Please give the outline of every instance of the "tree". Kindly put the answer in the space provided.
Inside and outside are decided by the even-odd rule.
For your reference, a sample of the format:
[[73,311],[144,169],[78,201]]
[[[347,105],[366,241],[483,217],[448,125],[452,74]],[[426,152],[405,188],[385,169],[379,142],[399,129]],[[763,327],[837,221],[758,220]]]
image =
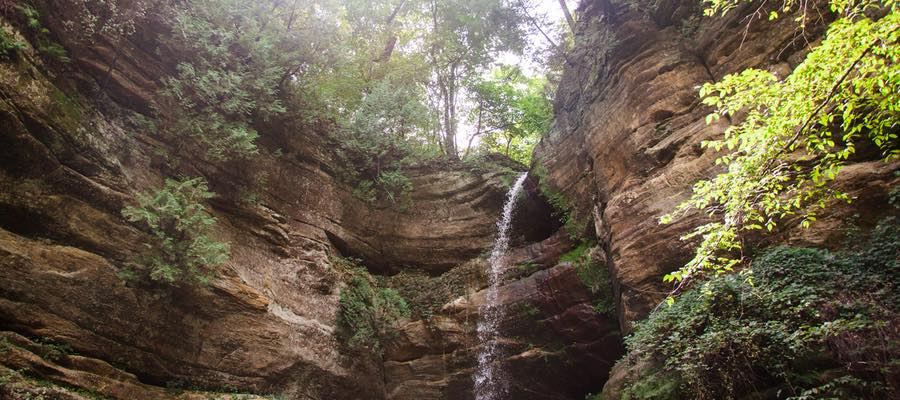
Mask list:
[[432,67],[432,93],[435,105],[439,107],[440,128],[444,153],[453,160],[458,158],[456,139],[459,123],[459,103],[461,94],[481,71],[489,66],[498,54],[505,51],[521,52],[523,45],[523,33],[520,25],[521,19],[515,9],[498,0],[451,0],[445,1],[429,0],[427,5],[430,21],[429,30],[426,34],[428,62]]
[[575,32],[575,21],[566,3],[566,0],[558,0],[560,6],[565,16],[566,21],[571,32]]
[[290,1],[272,0],[257,2],[234,0],[196,0],[189,3],[175,3],[167,21],[170,31],[161,38],[167,49],[179,59],[175,75],[164,79],[165,87],[158,109],[168,131],[194,138],[206,148],[208,155],[215,159],[226,159],[254,154],[257,150],[255,142],[258,134],[253,126],[256,121],[269,119],[286,112],[285,100],[301,79],[327,72],[331,44],[338,36],[335,24],[339,10],[315,5],[299,0]]
[[527,165],[529,164],[533,147],[548,130],[552,117],[552,108],[546,88],[546,80],[541,78],[528,78],[517,66],[502,66],[495,70],[491,77],[479,79],[474,83],[472,89],[475,106],[471,113],[471,119],[475,121],[475,131],[470,136],[466,154],[470,151],[472,141],[478,137],[482,138],[478,149],[484,153],[496,152],[504,154]]
[[[215,240],[213,236],[217,220],[208,211],[202,202],[215,196],[208,189],[206,182],[201,178],[192,178],[179,181],[167,179],[163,187],[138,196],[138,205],[125,207],[121,214],[130,221],[142,223],[151,230],[153,240],[146,244],[148,251],[135,262],[140,271],[146,271],[152,280],[178,285],[184,283],[195,283],[208,284],[215,275],[213,268],[226,262],[229,257],[229,244]],[[133,277],[133,271],[125,269],[127,277]]]
[[[688,279],[710,270],[719,273],[731,270],[741,260],[735,256],[742,247],[741,236],[744,232],[763,229],[771,231],[786,217],[799,216],[804,227],[816,220],[816,209],[826,208],[832,200],[851,201],[849,197],[833,186],[836,176],[862,143],[871,143],[885,161],[896,160],[900,154],[897,131],[900,121],[900,15],[896,0],[864,2],[832,0],[829,6],[839,16],[829,27],[824,39],[790,75],[782,79],[767,71],[751,69],[724,77],[721,81],[704,85],[700,91],[704,103],[716,110],[706,118],[708,123],[740,112],[747,114],[727,129],[722,139],[705,142],[703,146],[726,152],[715,162],[727,169],[712,179],[698,182],[690,199],[679,205],[673,213],[663,217],[662,222],[667,223],[694,209],[707,213],[714,221],[697,228],[684,238],[701,238],[695,256],[683,269],[666,276],[665,280],[679,282],[676,291],[683,287]],[[737,5],[740,0],[709,0],[706,14],[724,13]],[[779,11],[786,14],[799,4],[789,0]],[[803,24],[807,16],[801,11],[796,20]],[[780,18],[778,11],[772,11],[770,19]]]

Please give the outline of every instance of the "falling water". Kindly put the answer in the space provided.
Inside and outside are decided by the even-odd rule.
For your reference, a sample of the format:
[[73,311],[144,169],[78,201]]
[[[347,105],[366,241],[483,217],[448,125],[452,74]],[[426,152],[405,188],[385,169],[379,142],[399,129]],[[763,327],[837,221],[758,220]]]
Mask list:
[[480,310],[481,317],[477,327],[478,338],[481,345],[475,377],[475,386],[474,390],[476,400],[501,400],[506,392],[506,384],[500,364],[500,351],[497,341],[499,324],[503,317],[502,307],[498,303],[498,288],[502,271],[504,266],[502,260],[507,251],[509,243],[509,230],[517,196],[521,191],[527,174],[522,174],[508,192],[502,215],[497,223],[498,235],[490,256],[489,286],[485,301]]

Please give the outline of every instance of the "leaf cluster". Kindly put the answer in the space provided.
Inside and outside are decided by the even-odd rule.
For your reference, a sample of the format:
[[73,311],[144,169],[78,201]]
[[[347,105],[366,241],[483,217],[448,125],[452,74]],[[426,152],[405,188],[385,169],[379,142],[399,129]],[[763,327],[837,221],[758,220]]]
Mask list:
[[528,77],[516,66],[505,65],[496,69],[490,77],[476,79],[472,87],[473,102],[477,105],[470,111],[469,119],[475,121],[477,130],[473,135],[481,135],[479,149],[480,153],[499,153],[504,154],[525,165],[529,165],[534,146],[549,130],[553,114],[546,79],[538,77]]
[[350,347],[367,349],[379,355],[382,351],[382,342],[394,334],[400,321],[410,317],[411,313],[409,306],[406,301],[396,290],[386,287],[380,287],[375,279],[368,273],[366,269],[353,260],[337,260],[349,267],[349,279],[346,286],[341,290],[339,302],[340,307],[337,320],[341,335]]
[[[757,230],[773,231],[781,219],[797,216],[805,228],[816,219],[818,211],[827,207],[835,200],[849,203],[852,199],[834,186],[835,179],[860,146],[873,145],[885,161],[896,160],[900,154],[897,128],[900,124],[900,14],[895,1],[854,1],[834,0],[830,6],[840,17],[830,25],[824,39],[789,76],[781,78],[768,71],[751,69],[724,77],[721,81],[704,85],[699,91],[704,103],[716,110],[706,118],[709,124],[726,115],[738,121],[726,129],[722,139],[705,142],[703,146],[725,153],[715,162],[725,170],[711,179],[697,182],[690,198],[660,220],[668,223],[694,210],[700,210],[712,217],[712,222],[696,228],[684,240],[699,239],[696,255],[685,267],[667,276],[666,281],[680,281],[708,270],[720,272],[731,271],[739,261],[733,255],[740,251],[742,232]],[[736,5],[736,0],[711,1],[710,13],[724,12]],[[788,9],[795,5],[790,1],[785,3]]]
[[[122,211],[122,215],[131,222],[139,222],[148,228],[152,234],[152,241],[146,244],[147,250],[135,263],[140,272],[149,274],[149,279],[175,285],[186,283],[208,284],[215,275],[214,268],[226,262],[229,258],[229,243],[215,240],[214,232],[217,221],[202,202],[215,196],[208,189],[206,182],[201,178],[179,180],[167,179],[163,187],[151,192],[139,194],[137,206],[127,206]],[[124,270],[125,277],[134,277],[134,271]]]
[[615,302],[608,270],[603,260],[597,260],[596,246],[589,243],[581,243],[574,249],[560,257],[559,262],[571,262],[579,279],[594,297],[594,311],[603,314],[615,312]]

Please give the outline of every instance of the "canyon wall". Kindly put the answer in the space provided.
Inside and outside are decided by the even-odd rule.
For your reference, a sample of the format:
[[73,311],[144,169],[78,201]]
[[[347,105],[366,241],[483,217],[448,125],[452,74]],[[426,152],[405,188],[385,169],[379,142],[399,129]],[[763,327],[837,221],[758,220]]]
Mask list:
[[[510,182],[525,168],[499,158],[482,165],[440,162],[406,169],[413,186],[403,205],[359,200],[337,170],[330,124],[326,121],[311,123],[282,118],[260,124],[259,156],[215,163],[156,127],[152,111],[164,77],[175,67],[157,54],[153,22],[127,40],[113,42],[101,36],[87,43],[62,34],[67,11],[47,2],[35,2],[45,23],[72,60],[65,62],[43,56],[30,44],[14,57],[0,60],[0,334],[0,396],[49,395],[80,400],[76,389],[121,399],[208,398],[204,391],[270,393],[298,399],[470,399],[471,377],[478,346],[474,329],[486,284],[481,256],[492,246],[499,211]],[[591,297],[568,264],[556,262],[573,244],[558,235],[542,243],[558,226],[532,183],[514,225],[516,253],[501,299],[512,308],[529,307],[508,317],[510,372],[515,392],[556,399],[581,398],[586,390],[597,390],[621,351],[614,319],[591,310]],[[209,286],[171,288],[164,285],[122,280],[119,273],[142,252],[150,233],[120,215],[124,206],[135,204],[137,195],[160,186],[166,177],[204,176],[217,196],[208,202],[219,223],[217,235],[231,243],[231,257]],[[357,257],[376,276],[417,270],[419,284],[439,280],[454,282],[432,317],[405,321],[383,355],[347,346],[338,335],[339,298],[348,274],[333,257]],[[3,29],[22,43],[33,43],[34,35],[16,21],[0,19]],[[9,383],[16,370],[36,380]],[[523,273],[514,267],[527,261],[530,269]],[[592,349],[612,349],[598,357]]]
[[[0,60],[0,351],[0,375],[20,369],[34,377],[116,398],[206,398],[201,389],[281,394],[291,399],[472,399],[472,375],[479,346],[475,329],[486,288],[484,255],[493,242],[497,219],[509,183],[525,169],[501,160],[483,165],[436,163],[408,169],[413,186],[404,206],[359,200],[338,172],[330,123],[280,119],[260,124],[260,154],[252,159],[211,163],[148,124],[161,80],[175,69],[156,54],[155,25],[150,24],[127,41],[114,43],[102,37],[87,43],[56,34],[72,61],[65,63],[43,58],[30,46],[14,59]],[[785,77],[822,33],[822,26],[809,26],[801,37],[790,19],[747,21],[754,10],[743,5],[725,17],[703,17],[695,1],[660,1],[653,8],[605,0],[584,0],[578,10],[579,22],[557,94],[554,127],[539,145],[513,227],[514,242],[498,297],[508,312],[501,329],[510,396],[525,399],[580,399],[601,389],[622,350],[621,338],[669,292],[660,277],[690,259],[692,244],[677,239],[703,219],[697,215],[668,226],[656,221],[689,195],[692,183],[716,172],[715,153],[699,144],[722,133],[728,121],[707,125],[703,119],[711,111],[699,103],[697,86],[748,67],[767,68]],[[219,234],[232,245],[231,259],[209,287],[172,289],[121,280],[117,274],[140,252],[149,234],[121,216],[121,209],[170,176],[204,176],[219,196],[209,202],[221,228]],[[357,257],[374,274],[408,298],[418,314],[402,323],[381,354],[348,347],[338,336],[339,297],[347,276],[333,257]],[[838,184],[857,199],[852,208],[862,225],[877,220],[889,187],[897,184],[896,165],[862,158],[844,170]],[[832,244],[842,237],[847,207],[836,207],[809,230],[789,228],[763,241]],[[585,262],[607,270],[613,308],[607,308],[580,275]],[[37,1],[50,32],[61,32],[66,11]],[[569,208],[570,229],[562,228],[545,196],[556,192]],[[578,261],[560,259],[579,245],[572,235],[593,243]],[[47,357],[48,341],[72,347],[60,357]],[[2,19],[3,30],[29,41],[21,26]]]
[[[708,126],[704,118],[713,110],[701,104],[697,89],[703,84],[747,68],[767,69],[782,77],[787,76],[821,35],[829,13],[800,31],[790,15],[771,22],[756,13],[758,5],[743,3],[725,16],[703,17],[700,2],[666,0],[652,4],[603,0],[586,0],[581,4],[574,48],[569,52],[555,102],[556,119],[549,135],[537,147],[532,172],[565,199],[573,220],[591,222],[585,235],[595,235],[605,250],[617,300],[618,320],[626,335],[636,321],[643,319],[663,300],[671,288],[663,283],[661,276],[684,265],[691,257],[694,243],[678,239],[704,220],[697,213],[670,225],[660,225],[658,219],[690,195],[693,183],[720,171],[714,164],[717,152],[700,147],[702,141],[720,137],[729,122],[726,117]],[[848,213],[860,214],[859,223],[872,225],[882,211],[891,186],[896,184],[896,164],[885,164],[874,156],[871,161],[862,156],[840,174],[836,185],[856,199],[852,207],[837,205],[827,211],[811,229],[799,229],[789,220],[786,229],[767,238],[765,243],[834,244],[843,234]]]

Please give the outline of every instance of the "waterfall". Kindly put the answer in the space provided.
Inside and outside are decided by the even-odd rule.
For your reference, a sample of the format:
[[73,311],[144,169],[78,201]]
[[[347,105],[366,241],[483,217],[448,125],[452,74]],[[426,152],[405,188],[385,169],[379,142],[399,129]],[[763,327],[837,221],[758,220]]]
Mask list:
[[521,191],[527,174],[521,174],[508,192],[502,214],[497,223],[498,234],[489,259],[489,287],[487,291],[485,301],[480,310],[481,317],[477,326],[477,335],[481,345],[475,377],[475,384],[474,391],[476,400],[500,400],[505,396],[507,384],[500,365],[501,353],[497,342],[499,325],[503,317],[503,311],[498,301],[498,288],[503,270],[503,258],[507,251],[509,243],[509,230],[518,195]]

